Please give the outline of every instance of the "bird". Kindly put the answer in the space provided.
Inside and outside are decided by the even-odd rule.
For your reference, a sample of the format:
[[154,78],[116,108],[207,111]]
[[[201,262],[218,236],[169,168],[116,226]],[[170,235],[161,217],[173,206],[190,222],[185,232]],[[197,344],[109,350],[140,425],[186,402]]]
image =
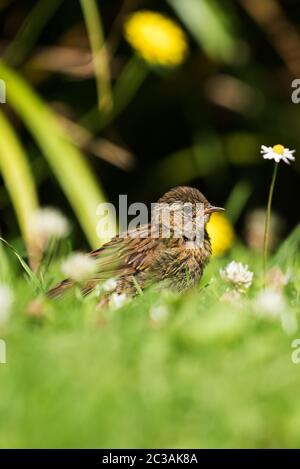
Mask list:
[[[114,237],[104,245],[88,254],[97,261],[97,271],[91,278],[86,280],[81,286],[83,295],[91,293],[97,286],[106,280],[112,278],[116,279],[115,293],[134,296],[140,291],[155,283],[161,284],[170,289],[181,292],[196,285],[200,280],[212,254],[210,239],[206,227],[212,213],[225,210],[223,208],[212,205],[198,189],[186,186],[178,186],[165,193],[154,206],[150,222],[119,234]],[[47,292],[50,298],[60,297],[75,284],[71,279],[66,279]]]

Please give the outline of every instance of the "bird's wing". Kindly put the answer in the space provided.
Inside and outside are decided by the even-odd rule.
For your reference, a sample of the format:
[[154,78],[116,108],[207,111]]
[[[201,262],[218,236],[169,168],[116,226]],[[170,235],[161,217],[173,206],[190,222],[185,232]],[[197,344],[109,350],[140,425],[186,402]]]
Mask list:
[[157,255],[162,248],[162,243],[161,239],[149,236],[149,224],[134,230],[133,230],[117,236],[100,248],[90,253],[91,256],[96,257],[98,264],[97,273],[95,277],[99,279],[117,276],[123,276],[132,275],[147,270],[153,263]]
[[[137,273],[145,271],[152,265],[157,255],[163,247],[161,239],[150,237],[149,224],[134,230],[133,230],[117,236],[97,250],[91,252],[90,255],[97,260],[97,270],[93,277],[87,281],[83,289],[83,293],[88,293],[96,286],[99,281],[114,277],[123,277],[136,275]],[[61,296],[73,286],[73,282],[67,278],[48,292],[48,296],[53,298]]]

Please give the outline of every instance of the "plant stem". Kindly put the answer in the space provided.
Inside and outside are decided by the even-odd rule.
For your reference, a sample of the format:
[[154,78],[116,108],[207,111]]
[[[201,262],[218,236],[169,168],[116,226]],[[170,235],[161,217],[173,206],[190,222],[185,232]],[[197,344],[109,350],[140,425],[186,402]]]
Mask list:
[[98,100],[98,104],[99,110],[105,114],[109,114],[112,110],[113,105],[113,101],[111,92],[110,75],[108,55],[103,32],[100,10],[95,0],[80,0],[82,9],[84,16],[91,46],[92,52],[97,86]]
[[132,276],[133,283],[135,287],[137,292],[139,295],[143,295],[143,292],[138,282],[134,276]]
[[278,168],[278,163],[275,163],[274,166],[271,184],[270,187],[268,199],[267,209],[265,225],[264,237],[263,254],[263,262],[264,280],[266,277],[267,266],[268,252],[268,247],[269,233],[271,214],[271,209],[274,190]]

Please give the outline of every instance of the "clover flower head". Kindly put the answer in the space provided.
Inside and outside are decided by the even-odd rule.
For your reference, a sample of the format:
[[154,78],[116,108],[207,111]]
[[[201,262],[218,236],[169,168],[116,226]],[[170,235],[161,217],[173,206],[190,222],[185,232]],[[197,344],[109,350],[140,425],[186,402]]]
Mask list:
[[235,289],[233,290],[228,290],[225,292],[223,294],[220,298],[221,301],[227,303],[234,305],[241,305],[242,297],[241,293]]
[[285,299],[281,292],[275,290],[271,288],[267,288],[260,292],[256,297],[254,301],[254,309],[256,313],[262,315],[267,316],[271,318],[275,318],[281,315],[286,310],[287,306]]
[[4,284],[0,284],[0,325],[5,325],[10,317],[12,304],[13,302],[13,294],[11,290],[8,286]]
[[169,315],[169,311],[166,305],[162,304],[155,304],[157,305],[153,305],[150,309],[149,314],[151,320],[156,323],[160,323],[166,321]]
[[278,320],[281,324],[283,330],[286,334],[291,335],[295,334],[298,328],[298,322],[294,314],[290,309],[288,304],[283,294],[279,291],[269,287],[259,293],[254,300],[253,306],[254,312],[258,315],[274,321]]
[[41,208],[35,211],[31,219],[31,230],[32,236],[35,241],[41,248],[41,249],[45,249],[51,239],[60,239],[65,237],[69,234],[70,228],[69,222],[63,214],[58,210],[54,208],[48,207],[44,207],[46,208]]
[[[264,209],[258,208],[249,213],[246,218],[245,229],[245,234],[247,243],[252,250],[260,251],[263,249],[264,241],[264,232],[266,220],[266,210]],[[279,214],[272,210],[270,216],[269,239],[269,246],[272,251],[276,247],[281,239],[285,225],[285,219],[279,215]]]
[[70,279],[76,282],[81,282],[89,278],[94,275],[97,269],[97,261],[93,258],[83,253],[78,252],[70,255],[63,263],[61,267],[61,270],[64,275]]
[[248,266],[238,262],[233,261],[228,264],[224,270],[220,270],[220,274],[222,278],[239,292],[242,293],[244,292],[251,286],[253,278],[253,272],[250,271]]
[[125,37],[130,44],[145,61],[152,65],[168,67],[174,67],[180,65],[186,57],[188,50],[187,42],[185,34],[181,28],[172,20],[161,14],[153,11],[145,10],[141,10],[130,15],[125,24]]
[[102,290],[107,293],[113,292],[117,287],[117,281],[113,278],[111,278],[107,280],[102,284]]
[[266,285],[271,288],[277,291],[281,292],[286,285],[291,281],[292,277],[292,271],[293,270],[289,269],[284,273],[279,267],[275,266],[268,270],[266,274]]
[[293,154],[295,153],[295,150],[290,150],[289,148],[285,148],[282,144],[277,144],[272,147],[270,147],[263,145],[261,147],[261,153],[264,159],[274,160],[277,164],[281,161],[285,162],[286,164],[290,164],[290,162],[294,162],[295,158]]
[[114,309],[118,309],[121,308],[127,303],[128,299],[127,295],[125,293],[121,293],[121,294],[115,292],[111,295],[109,303],[110,307]]

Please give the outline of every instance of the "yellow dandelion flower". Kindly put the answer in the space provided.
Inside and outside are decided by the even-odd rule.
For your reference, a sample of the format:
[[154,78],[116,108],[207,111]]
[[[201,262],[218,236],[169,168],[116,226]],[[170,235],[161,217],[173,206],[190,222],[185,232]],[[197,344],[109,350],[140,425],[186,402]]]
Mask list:
[[126,39],[130,44],[143,59],[152,65],[171,67],[177,66],[183,62],[187,54],[188,50],[186,36],[183,30],[172,20],[156,12],[145,10],[141,10],[131,15],[126,22],[124,27]]
[[212,250],[213,255],[222,255],[232,246],[235,234],[232,226],[228,219],[221,213],[213,213],[209,222],[207,225],[207,231],[209,235],[211,240]]

